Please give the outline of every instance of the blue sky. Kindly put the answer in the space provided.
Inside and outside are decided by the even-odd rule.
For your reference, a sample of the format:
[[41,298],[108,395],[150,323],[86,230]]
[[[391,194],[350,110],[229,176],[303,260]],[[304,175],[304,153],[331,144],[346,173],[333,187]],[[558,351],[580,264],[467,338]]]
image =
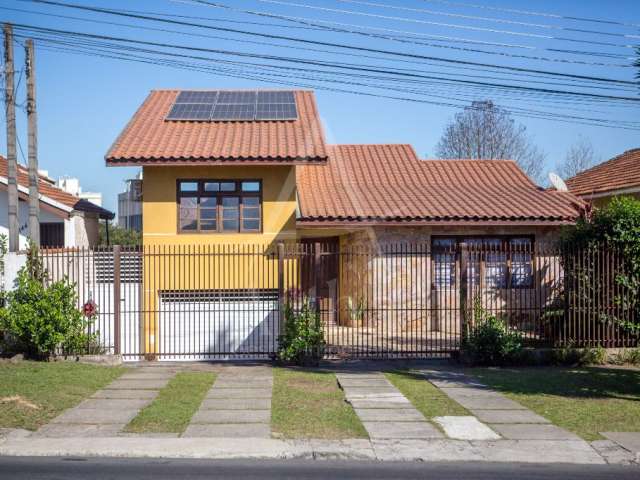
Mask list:
[[[242,88],[282,86],[263,81],[225,77],[218,73],[194,71],[44,49],[44,42],[37,41],[37,91],[39,122],[39,165],[53,176],[69,175],[79,177],[84,190],[103,192],[105,206],[114,210],[123,179],[134,176],[136,169],[107,168],[102,157],[151,88]],[[546,25],[541,27],[432,14],[423,11],[403,10],[331,0],[290,0],[272,2],[253,0],[227,0],[220,2],[241,9],[425,34],[462,38],[475,41],[514,43],[536,48],[516,50],[524,55],[553,57],[549,50],[556,47],[632,55],[631,49],[558,40],[558,37],[623,44],[640,43],[633,35],[640,35],[638,28],[529,15],[460,6],[445,2],[418,0],[369,0],[373,3],[476,17],[483,16],[515,22]],[[411,143],[422,157],[434,156],[435,148],[444,127],[457,110],[451,107],[318,90],[317,98],[329,143]],[[496,56],[333,33],[214,22],[200,19],[201,23],[343,43],[379,49],[583,75],[633,80],[632,68],[546,62],[529,59]],[[201,47],[373,64],[387,68],[432,68],[370,59],[360,59],[223,40],[99,24],[0,9],[1,20],[23,24]],[[547,155],[546,170],[550,170],[581,135],[591,140],[599,157],[606,159],[627,149],[640,146],[640,132],[530,118],[515,118],[525,125],[536,143]],[[597,1],[502,1],[474,0],[473,4],[602,19],[640,24],[640,4],[637,0]],[[176,1],[75,0],[84,5],[263,23],[280,21]],[[184,27],[162,25],[12,0],[3,0],[3,7],[213,35],[217,33]],[[638,106],[611,108],[606,104],[596,108],[604,118],[631,121],[640,119]],[[546,107],[539,96],[527,97],[512,95],[494,100],[506,107],[526,105],[530,108]],[[440,100],[452,99],[462,104],[473,98],[488,98],[492,95],[450,90],[444,93],[438,92]],[[26,113],[18,108],[18,125],[21,145],[26,149]],[[21,47],[16,45],[17,69],[22,68],[23,54]],[[600,34],[571,32],[556,27],[595,30]],[[18,104],[24,101],[24,81],[22,77],[18,92]],[[554,58],[592,59],[584,56],[556,54]],[[1,135],[0,152],[6,153],[5,138]],[[593,106],[584,106],[585,115],[592,115]],[[523,36],[493,30],[528,33]],[[304,4],[308,7],[286,5],[282,3]],[[555,105],[556,111],[563,112],[563,105]],[[625,95],[638,96],[639,89]],[[631,35],[620,39],[619,32]],[[246,38],[235,34],[231,38]]]

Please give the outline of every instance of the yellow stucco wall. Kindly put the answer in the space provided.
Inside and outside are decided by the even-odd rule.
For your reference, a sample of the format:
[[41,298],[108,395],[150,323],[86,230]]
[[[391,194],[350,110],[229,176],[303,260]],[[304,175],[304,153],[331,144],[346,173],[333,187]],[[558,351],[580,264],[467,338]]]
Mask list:
[[[279,241],[292,242],[296,240],[295,219],[296,205],[295,182],[295,166],[218,166],[204,167],[194,166],[174,167],[144,167],[143,195],[144,301],[146,306],[144,350],[150,354],[162,354],[163,334],[158,325],[159,312],[164,309],[161,303],[163,292],[215,290],[270,290],[278,288],[278,267],[276,246]],[[262,233],[220,233],[192,234],[178,233],[177,182],[181,179],[205,179],[262,180]]]

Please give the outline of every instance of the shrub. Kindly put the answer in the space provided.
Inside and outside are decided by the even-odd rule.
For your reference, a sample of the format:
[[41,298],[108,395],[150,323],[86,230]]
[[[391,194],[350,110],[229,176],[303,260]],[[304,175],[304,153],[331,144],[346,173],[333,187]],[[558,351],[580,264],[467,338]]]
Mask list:
[[523,342],[520,334],[510,329],[504,321],[488,313],[480,307],[475,307],[474,324],[469,330],[463,342],[462,348],[465,359],[474,364],[488,366],[494,366],[510,364],[519,362],[523,355]]
[[577,366],[600,365],[607,364],[609,357],[607,350],[601,346],[593,348],[576,348],[571,345],[568,345],[561,348],[552,350],[550,360],[551,364],[559,366],[569,366],[573,367]]
[[13,351],[21,351],[32,357],[41,358],[59,353],[66,354],[73,354],[82,352],[87,344],[96,343],[96,335],[85,334],[88,323],[76,306],[77,298],[74,285],[66,279],[54,282],[50,282],[35,247],[30,246],[27,262],[18,274],[15,289],[5,294],[7,304],[0,312],[0,324],[13,344]]
[[324,334],[318,312],[311,305],[308,298],[298,295],[294,292],[289,292],[284,308],[284,333],[279,338],[278,358],[282,361],[302,365],[317,364],[324,353]]

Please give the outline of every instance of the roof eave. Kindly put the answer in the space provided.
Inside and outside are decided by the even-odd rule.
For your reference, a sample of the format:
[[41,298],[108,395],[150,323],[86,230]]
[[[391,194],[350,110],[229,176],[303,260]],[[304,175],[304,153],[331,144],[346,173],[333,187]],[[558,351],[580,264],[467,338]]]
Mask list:
[[542,218],[506,219],[463,219],[457,218],[445,219],[395,219],[373,218],[351,218],[347,219],[327,218],[301,218],[296,220],[296,225],[300,227],[318,228],[343,226],[347,227],[360,226],[469,226],[473,225],[478,226],[564,226],[574,224],[577,218],[550,218],[546,219]]
[[160,166],[209,165],[245,165],[249,164],[264,165],[299,165],[326,164],[328,160],[328,156],[319,156],[315,157],[240,157],[218,158],[119,158],[108,157],[104,159],[108,167],[142,166],[156,165]]

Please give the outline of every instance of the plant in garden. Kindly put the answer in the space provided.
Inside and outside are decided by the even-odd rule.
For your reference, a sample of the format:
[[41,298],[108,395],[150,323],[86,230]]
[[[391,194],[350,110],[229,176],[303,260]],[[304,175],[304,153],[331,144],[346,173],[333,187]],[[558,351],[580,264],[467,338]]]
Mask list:
[[[604,323],[612,323],[635,335],[640,335],[640,201],[630,197],[617,197],[605,208],[597,209],[588,217],[580,219],[575,226],[567,228],[563,233],[563,240],[567,254],[562,257],[569,284],[573,286],[578,299],[576,305],[583,305],[583,316],[592,311],[592,319]],[[613,279],[616,287],[613,293],[609,279],[609,273],[599,265],[598,254],[604,248],[609,258],[618,258],[618,264],[614,265]],[[611,296],[614,309],[600,308],[612,306],[598,300]],[[588,253],[577,258],[570,253],[581,248]]]
[[279,338],[278,358],[283,361],[303,365],[317,363],[324,353],[325,340],[319,314],[312,306],[308,298],[295,288],[287,292],[284,308],[284,332]]
[[38,253],[37,247],[31,244],[28,251],[26,264],[18,273],[15,289],[6,294],[6,306],[0,310],[0,326],[12,341],[14,350],[19,350],[31,356],[40,358],[59,353],[72,354],[84,351],[86,345],[95,344],[97,335],[86,333],[88,322],[76,306],[77,298],[74,285],[66,279],[50,283],[47,272]]
[[474,310],[474,321],[463,341],[462,349],[465,356],[471,363],[479,365],[503,365],[517,362],[522,358],[523,344],[522,336],[517,332],[510,329],[503,320],[485,311],[477,301]]

